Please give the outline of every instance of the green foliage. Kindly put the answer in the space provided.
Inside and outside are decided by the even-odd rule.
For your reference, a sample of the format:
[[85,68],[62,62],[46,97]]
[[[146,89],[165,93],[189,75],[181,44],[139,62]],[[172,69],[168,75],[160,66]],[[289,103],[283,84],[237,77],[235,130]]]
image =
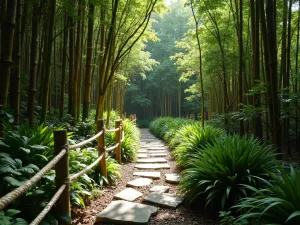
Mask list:
[[187,163],[187,162],[200,154],[203,149],[206,145],[211,144],[217,139],[220,139],[224,133],[222,130],[209,126],[205,126],[205,128],[201,127],[200,123],[195,123],[193,124],[189,124],[181,127],[172,138],[171,143],[176,146],[173,152],[173,154],[179,166],[183,168],[187,168],[191,165]]
[[227,209],[234,205],[240,199],[251,194],[251,190],[242,185],[251,185],[258,188],[262,186],[260,178],[267,178],[269,172],[275,171],[275,161],[272,147],[264,144],[253,138],[242,137],[235,135],[233,136],[227,136],[222,139],[215,140],[213,144],[208,145],[199,153],[187,162],[189,164],[189,168],[183,171],[183,175],[180,184],[180,188],[181,192],[185,193],[191,201],[202,199],[206,202],[205,207],[210,207],[211,210]]
[[19,218],[17,218],[17,215],[20,214],[21,211],[13,209],[9,209],[4,212],[5,211],[0,211],[0,224],[3,225],[28,225],[28,222],[26,220]]
[[247,185],[246,188],[254,192],[254,196],[242,199],[239,203],[235,208],[239,208],[240,212],[245,212],[239,218],[239,220],[248,219],[258,224],[281,224],[296,225],[300,224],[300,171],[295,169],[292,166],[289,173],[279,167],[280,174],[270,174],[271,178],[271,181],[261,178],[261,180],[266,186],[262,189]]
[[[128,162],[136,160],[137,156],[138,146],[139,148],[140,136],[140,132],[136,125],[131,122],[130,120],[126,119],[124,122],[124,140],[121,145],[121,157],[123,162]],[[115,133],[108,133],[107,132],[105,142],[106,140],[106,145],[107,147],[115,145]],[[110,152],[110,154],[114,159],[115,157],[115,151]]]
[[220,211],[219,214],[220,221],[220,225],[248,225],[248,222],[244,220],[238,221],[238,218],[237,218],[232,215],[231,216],[231,211]]
[[175,134],[180,127],[184,125],[189,124],[194,122],[193,120],[189,120],[181,118],[162,117],[155,120],[150,123],[150,132],[160,139],[162,139],[165,141],[169,142],[171,139]]

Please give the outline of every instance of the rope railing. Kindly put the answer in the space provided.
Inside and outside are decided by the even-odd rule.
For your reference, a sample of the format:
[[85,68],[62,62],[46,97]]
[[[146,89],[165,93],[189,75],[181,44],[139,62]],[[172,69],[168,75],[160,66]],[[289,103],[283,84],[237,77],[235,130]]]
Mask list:
[[116,149],[119,145],[119,143],[118,143],[113,146],[106,148],[106,152],[112,151],[112,150]]
[[0,198],[0,211],[2,210],[8,205],[24,193],[30,188],[36,184],[47,172],[51,170],[51,168],[55,166],[62,157],[66,154],[67,150],[65,149],[64,149],[55,157],[44,167],[36,174],[30,179],[27,181],[21,186],[8,193],[4,196]]
[[[33,186],[48,172],[55,166],[55,182],[57,191],[49,202],[36,218],[29,225],[35,225],[39,224],[56,203],[56,211],[58,214],[70,216],[70,183],[78,178],[94,167],[99,164],[101,176],[107,177],[106,158],[106,152],[114,150],[116,151],[116,160],[121,164],[121,144],[124,140],[124,128],[122,119],[115,121],[115,129],[107,130],[104,127],[104,122],[103,119],[97,121],[97,134],[88,139],[76,144],[67,146],[67,130],[54,131],[54,158],[36,174],[22,185],[4,196],[0,198],[0,211],[2,210]],[[98,145],[98,157],[94,162],[70,177],[69,174],[69,165],[68,150],[73,150],[85,146],[85,145],[97,139]],[[116,140],[116,144],[110,147],[106,148],[105,143],[105,134],[106,132],[110,133],[115,132]]]
[[104,133],[102,129],[101,131],[97,133],[97,134],[90,138],[79,143],[72,145],[69,146],[69,150],[71,150],[79,148],[86,145],[95,140]]
[[105,130],[106,133],[111,133],[116,132],[120,130],[120,127],[119,127],[115,129],[106,130],[108,129]]
[[61,186],[52,198],[41,212],[30,224],[31,225],[38,225],[43,219],[52,208],[62,194],[66,187],[67,187],[65,183],[64,185]]

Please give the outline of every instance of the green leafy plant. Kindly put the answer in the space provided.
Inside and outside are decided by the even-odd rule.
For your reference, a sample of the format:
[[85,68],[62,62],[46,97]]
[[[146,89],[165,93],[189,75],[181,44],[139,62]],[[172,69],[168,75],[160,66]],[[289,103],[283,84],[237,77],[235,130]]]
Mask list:
[[[221,138],[222,134],[225,133],[221,130],[210,126],[206,126],[203,129],[199,123],[194,123],[196,124],[191,124],[181,127],[177,133],[173,138],[173,144],[179,140],[180,140],[180,144],[177,145],[173,152],[173,154],[179,166],[183,168],[187,168],[191,165],[187,163],[187,162],[199,154],[202,150],[207,144],[211,144],[217,139]],[[181,134],[181,139],[180,137]]]
[[220,211],[219,214],[220,221],[220,225],[248,225],[248,222],[246,220],[238,221],[238,218],[232,215],[231,216],[232,212],[230,211]]
[[9,209],[5,211],[0,211],[0,224],[3,225],[28,225],[28,222],[25,220],[21,218],[17,218],[17,215],[21,213],[21,211],[14,209]]
[[278,224],[296,225],[300,224],[300,171],[295,169],[291,165],[290,172],[286,172],[286,171],[279,167],[280,174],[270,174],[271,177],[271,181],[261,178],[260,179],[265,185],[264,189],[260,189],[249,185],[244,186],[248,189],[254,192],[254,196],[242,199],[235,208],[239,208],[239,211],[243,213],[239,218],[239,220],[248,219],[258,224]]
[[199,153],[187,162],[189,164],[189,168],[183,171],[183,176],[180,183],[181,192],[186,193],[191,202],[200,199],[206,200],[205,207],[216,210],[223,209],[227,209],[236,204],[241,198],[250,194],[252,192],[243,185],[251,185],[258,188],[262,186],[260,178],[268,178],[268,173],[275,170],[275,156],[272,147],[264,144],[252,137],[248,138],[235,135],[233,136],[227,136],[222,139],[215,140],[213,144],[209,144]]

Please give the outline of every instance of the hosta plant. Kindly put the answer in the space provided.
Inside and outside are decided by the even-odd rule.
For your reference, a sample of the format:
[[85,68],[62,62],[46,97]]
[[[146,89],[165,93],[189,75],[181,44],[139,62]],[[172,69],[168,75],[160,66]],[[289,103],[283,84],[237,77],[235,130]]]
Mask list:
[[205,126],[203,129],[199,123],[194,123],[196,124],[191,124],[184,126],[179,130],[178,134],[182,134],[181,138],[175,135],[173,139],[180,140],[180,144],[174,149],[173,154],[179,166],[183,168],[187,168],[191,165],[188,162],[199,154],[206,145],[211,144],[217,139],[219,139],[222,137],[223,131],[219,129],[209,126]]
[[257,188],[250,186],[246,186],[247,189],[249,189],[255,193],[255,195],[247,198],[243,198],[235,208],[238,208],[242,214],[239,219],[247,219],[253,222],[253,224],[270,224],[279,225],[283,224],[292,225],[300,225],[300,171],[295,169],[292,166],[289,173],[279,167],[280,174],[271,174],[271,182],[266,179],[261,179],[266,186],[262,189]]
[[213,144],[209,144],[198,154],[188,161],[190,167],[183,171],[183,176],[180,183],[180,188],[182,192],[186,194],[191,201],[201,199],[205,201],[205,207],[216,210],[227,209],[236,204],[241,198],[250,194],[251,190],[247,189],[244,185],[251,185],[258,188],[262,186],[260,178],[267,178],[269,172],[275,171],[275,161],[272,147],[264,144],[252,137],[251,138],[236,136],[227,136],[222,139],[215,140]]
[[17,215],[21,213],[21,212],[22,211],[13,209],[9,209],[5,211],[0,211],[0,224],[3,225],[28,225],[28,222],[25,220],[21,218],[17,218]]

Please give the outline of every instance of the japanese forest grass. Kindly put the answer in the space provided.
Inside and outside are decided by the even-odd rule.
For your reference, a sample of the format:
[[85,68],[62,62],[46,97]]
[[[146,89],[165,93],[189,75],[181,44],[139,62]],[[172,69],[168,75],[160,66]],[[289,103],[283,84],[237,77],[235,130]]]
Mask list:
[[272,146],[264,144],[252,137],[242,137],[236,135],[232,136],[226,136],[223,138],[217,139],[212,143],[205,146],[202,151],[193,156],[188,162],[188,168],[182,171],[182,178],[180,184],[180,189],[182,193],[186,194],[188,198],[191,202],[201,200],[205,201],[205,208],[215,211],[228,209],[236,204],[241,198],[253,195],[253,190],[245,188],[245,185],[251,186],[255,188],[262,188],[264,185],[261,179],[269,179],[269,173],[276,172],[275,155]]

